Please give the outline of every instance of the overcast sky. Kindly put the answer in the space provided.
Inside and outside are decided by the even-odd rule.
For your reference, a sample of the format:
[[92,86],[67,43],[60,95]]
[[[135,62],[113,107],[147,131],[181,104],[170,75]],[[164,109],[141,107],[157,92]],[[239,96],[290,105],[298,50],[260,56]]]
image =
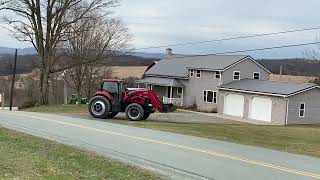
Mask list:
[[[117,8],[115,14],[122,17],[127,24],[134,37],[133,46],[137,48],[144,47],[206,40],[229,37],[274,32],[295,29],[314,27],[320,26],[320,15],[319,10],[320,4],[320,0],[218,0],[122,0],[121,7]],[[267,47],[310,42],[315,41],[316,37],[320,35],[320,31],[309,31],[307,32],[247,39],[221,42],[190,46],[172,47],[175,53],[188,54],[200,54],[220,52]],[[304,49],[313,47],[307,47],[267,51],[255,53],[247,53],[256,57],[268,57],[272,58],[281,57],[299,57]],[[1,39],[0,46],[19,47],[26,47],[31,45],[20,43],[9,37],[7,32],[1,28],[0,37]],[[164,52],[164,48],[158,49],[142,50],[149,52]]]

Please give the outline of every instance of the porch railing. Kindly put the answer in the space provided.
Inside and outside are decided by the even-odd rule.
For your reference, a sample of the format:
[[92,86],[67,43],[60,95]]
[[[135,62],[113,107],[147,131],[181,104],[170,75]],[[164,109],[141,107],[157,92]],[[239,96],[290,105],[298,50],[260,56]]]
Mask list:
[[181,106],[181,100],[182,102],[181,98],[171,98],[163,97],[163,103],[166,104],[172,103],[173,104],[177,106]]

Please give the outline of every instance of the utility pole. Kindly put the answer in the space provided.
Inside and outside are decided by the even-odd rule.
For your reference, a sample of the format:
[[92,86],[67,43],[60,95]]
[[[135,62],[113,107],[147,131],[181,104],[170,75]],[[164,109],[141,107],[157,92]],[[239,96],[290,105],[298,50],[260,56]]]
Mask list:
[[12,111],[13,102],[14,88],[15,79],[16,73],[17,57],[17,51],[18,51],[16,48],[15,52],[14,65],[13,70],[13,74],[11,87],[10,102],[10,111]]

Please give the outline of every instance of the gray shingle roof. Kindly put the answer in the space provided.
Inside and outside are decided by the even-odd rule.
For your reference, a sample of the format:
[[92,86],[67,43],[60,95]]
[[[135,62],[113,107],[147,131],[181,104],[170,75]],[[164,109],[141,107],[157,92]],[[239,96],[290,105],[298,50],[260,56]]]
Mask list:
[[172,58],[164,59],[160,61],[149,70],[146,73],[146,75],[169,76],[176,77],[188,77],[188,73],[187,69],[190,68],[200,69],[221,70],[249,56],[241,55],[210,55],[206,56],[190,56],[181,58],[181,57]]
[[139,80],[135,81],[138,83],[144,83],[156,85],[166,86],[179,87],[183,87],[183,85],[179,80],[167,78],[150,77],[147,78],[146,78]]
[[282,95],[286,96],[297,92],[317,86],[316,84],[308,83],[297,83],[291,82],[271,81],[256,80],[250,79],[242,79],[242,80],[229,83],[220,86],[220,90],[222,88],[237,90],[248,91],[263,93],[273,94],[278,95]]

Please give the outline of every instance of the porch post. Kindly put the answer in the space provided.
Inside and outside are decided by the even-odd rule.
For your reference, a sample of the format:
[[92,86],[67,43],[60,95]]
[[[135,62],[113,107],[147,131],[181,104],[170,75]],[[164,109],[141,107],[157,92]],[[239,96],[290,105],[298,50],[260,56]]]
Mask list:
[[173,87],[171,85],[170,89],[171,87],[170,96],[170,103],[172,103],[173,93]]
[[181,102],[180,101],[181,104],[181,108],[183,105],[183,101],[184,91],[184,87],[181,87],[182,91],[180,100]]

